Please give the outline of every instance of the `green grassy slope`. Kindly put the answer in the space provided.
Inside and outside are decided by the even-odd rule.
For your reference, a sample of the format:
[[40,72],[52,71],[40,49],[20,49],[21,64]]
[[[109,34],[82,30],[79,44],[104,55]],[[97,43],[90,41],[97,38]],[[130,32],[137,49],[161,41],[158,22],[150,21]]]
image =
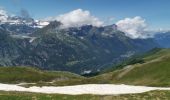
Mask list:
[[0,92],[0,100],[169,100],[170,98],[170,91],[150,91],[152,92],[148,92],[139,94],[135,94],[119,95],[112,95],[108,96],[110,95],[105,96],[107,95],[102,96],[94,95],[68,95],[52,94],[45,94],[31,93],[15,92]]
[[50,71],[42,71],[38,69],[34,68],[26,67],[0,67],[0,83],[23,83],[21,82],[34,83],[48,82],[55,81],[53,82],[61,81],[59,82],[66,81],[67,81],[83,79],[83,77],[72,73],[67,72],[63,72],[55,71],[54,72]]
[[120,84],[121,83],[126,84],[139,85],[156,86],[170,86],[170,49],[163,49],[159,51],[154,53],[155,54],[151,54],[144,56],[143,61],[144,59],[144,63],[140,64],[138,63],[133,65],[129,65],[122,69],[111,72],[104,74],[91,78],[97,82],[101,82],[102,81],[106,83],[116,83]]

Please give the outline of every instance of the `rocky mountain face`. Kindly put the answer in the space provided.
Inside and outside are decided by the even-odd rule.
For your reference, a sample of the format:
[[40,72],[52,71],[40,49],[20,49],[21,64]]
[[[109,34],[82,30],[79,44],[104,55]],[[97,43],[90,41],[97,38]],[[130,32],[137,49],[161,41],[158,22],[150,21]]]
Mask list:
[[20,45],[20,43],[24,44],[25,43],[24,40],[20,39],[14,38],[10,36],[8,31],[3,31],[5,30],[0,29],[0,65],[3,66],[10,66],[14,65],[13,60],[14,60],[18,57],[19,57],[21,53],[24,49],[24,45]]
[[142,53],[158,46],[152,39],[132,39],[128,37],[122,32],[117,30],[116,25],[112,25],[103,27],[95,27],[91,25],[87,25],[80,27],[62,28],[62,23],[55,21],[44,27],[36,29],[37,30],[27,29],[32,32],[28,35],[24,36],[16,35],[11,35],[11,33],[18,33],[15,31],[10,31],[7,29],[0,29],[0,66],[33,66],[38,67],[42,69],[49,70],[57,70],[74,72],[80,74],[88,73],[93,72],[99,71],[104,69],[110,67],[110,65],[116,64],[126,59],[135,54]]
[[50,23],[46,21],[34,20],[34,19],[29,17],[27,18],[16,16],[10,16],[0,15],[0,16],[4,18],[0,18],[0,27],[1,29],[9,32],[9,33],[15,35],[13,34],[17,35],[20,34],[18,35],[22,34],[27,35],[25,34],[30,34],[36,31],[37,29],[42,28]]

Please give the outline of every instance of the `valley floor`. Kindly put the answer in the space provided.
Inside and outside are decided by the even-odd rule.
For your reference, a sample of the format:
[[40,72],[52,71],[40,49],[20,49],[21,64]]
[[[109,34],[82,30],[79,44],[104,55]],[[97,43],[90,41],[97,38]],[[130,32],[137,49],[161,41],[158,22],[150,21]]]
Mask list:
[[121,84],[123,85],[104,84],[86,84],[82,85],[66,86],[60,86],[56,87],[52,86],[45,86],[39,87],[35,86],[29,87],[28,88],[24,87],[14,84],[0,84],[0,91],[11,91],[28,92],[38,93],[53,94],[59,94],[76,95],[90,94],[95,95],[114,95],[127,94],[131,94],[142,93],[155,90],[170,90],[170,88],[156,87],[136,86],[126,85]]

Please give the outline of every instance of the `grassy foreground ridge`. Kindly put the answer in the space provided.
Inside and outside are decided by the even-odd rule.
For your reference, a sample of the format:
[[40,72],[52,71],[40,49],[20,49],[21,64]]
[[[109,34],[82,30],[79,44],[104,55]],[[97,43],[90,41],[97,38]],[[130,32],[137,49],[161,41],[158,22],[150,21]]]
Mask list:
[[90,95],[75,95],[77,96],[72,95],[68,95],[52,94],[44,94],[32,93],[10,92],[0,92],[0,100],[141,100],[142,97],[142,100],[169,100],[170,98],[170,91],[152,91],[150,92],[149,92],[138,94],[119,95],[111,96],[112,95],[108,96],[104,96]]
[[0,82],[3,83],[32,83],[54,82],[58,81],[56,82],[68,81],[73,80],[71,79],[78,80],[83,79],[85,77],[79,76],[79,75],[67,72],[53,71],[43,71],[35,68],[27,67],[0,67]]
[[[116,70],[112,72],[107,73],[94,77],[93,78],[93,79],[106,81],[106,83],[114,83],[121,84],[119,83],[125,84],[138,85],[155,86],[160,86],[164,87],[166,86],[170,86],[170,53],[170,49],[164,49],[157,51],[152,54],[151,52],[143,57],[142,60],[145,62],[141,63],[137,63],[132,65],[129,65],[125,67],[122,69]],[[110,81],[107,81],[108,80]]]

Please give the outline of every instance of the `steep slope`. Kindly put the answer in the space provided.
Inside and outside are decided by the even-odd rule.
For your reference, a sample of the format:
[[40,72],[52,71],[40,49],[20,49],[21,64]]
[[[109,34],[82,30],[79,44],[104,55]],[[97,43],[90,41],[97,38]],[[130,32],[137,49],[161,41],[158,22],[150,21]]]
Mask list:
[[[144,39],[146,40],[140,39],[131,39],[127,37],[121,32],[115,29],[110,26],[102,27],[94,27],[90,25],[88,25],[80,27],[74,27],[66,29],[61,29],[60,27],[61,23],[57,22],[52,22],[47,26],[37,31],[33,34],[30,36],[35,36],[38,38],[32,43],[36,48],[33,49],[34,53],[37,55],[35,60],[34,66],[36,65],[39,66],[44,69],[53,70],[65,70],[74,72],[79,73],[94,72],[99,71],[104,69],[111,64],[115,63],[115,64],[120,62],[128,57],[137,53],[142,53],[153,48],[159,46],[151,39]],[[25,65],[27,64],[24,61],[20,60],[18,60],[20,64]],[[34,62],[33,60],[29,60],[31,61],[28,63]],[[34,58],[32,55],[30,58]]]
[[[4,30],[1,30],[0,28],[0,65],[3,66],[14,66],[19,64],[16,61],[16,59],[22,55],[28,56],[32,49],[32,47],[29,41],[31,40],[28,38],[23,38],[11,36],[9,32]],[[21,59],[24,60],[26,59]]]
[[16,58],[18,55],[19,57],[19,51],[20,53],[19,46],[16,41],[16,40],[11,37],[10,37],[8,32],[0,29],[0,65],[7,66],[13,65],[12,64],[12,60]]
[[163,49],[159,51],[158,51],[153,54],[151,52],[143,58],[144,62],[145,63],[140,64],[138,63],[133,65],[129,65],[126,67],[122,69],[118,70],[108,73],[92,78],[93,79],[97,79],[99,83],[101,79],[104,82],[123,84],[143,85],[152,86],[170,86],[170,77],[169,79],[170,73],[169,74],[170,68],[170,49]]

